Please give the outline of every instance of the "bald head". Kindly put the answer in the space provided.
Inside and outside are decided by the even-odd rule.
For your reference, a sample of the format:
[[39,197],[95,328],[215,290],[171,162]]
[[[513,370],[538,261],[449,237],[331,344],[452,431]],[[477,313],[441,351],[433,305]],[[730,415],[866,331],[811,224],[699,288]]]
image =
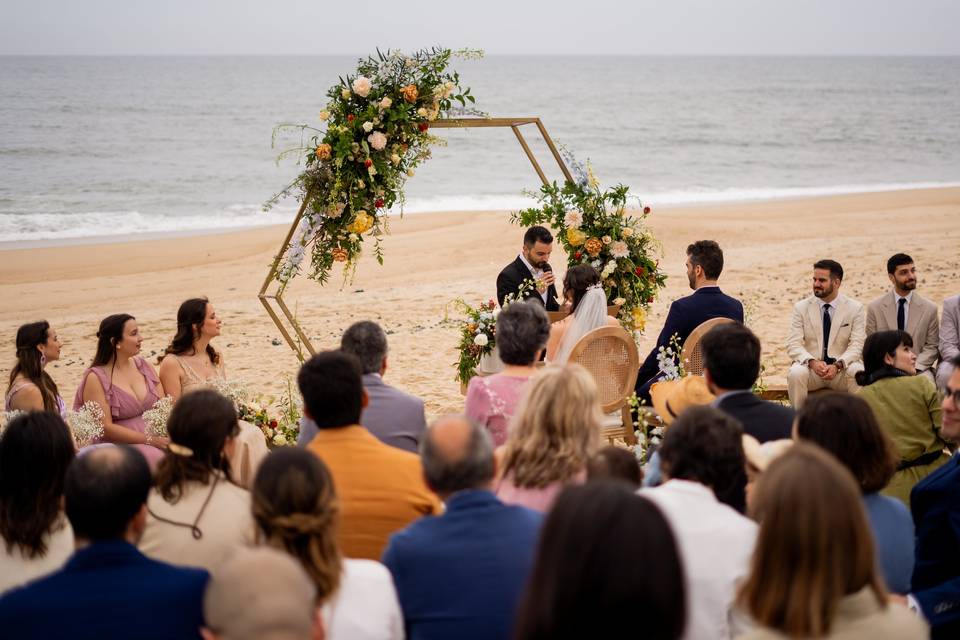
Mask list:
[[485,430],[461,415],[443,416],[430,426],[421,444],[421,455],[425,478],[429,486],[441,497],[469,489],[485,489],[489,487],[494,475],[493,446]]
[[65,509],[76,537],[93,541],[121,538],[126,536],[131,522],[139,515],[146,500],[152,480],[148,464],[140,452],[128,446],[107,446],[97,448],[75,458],[68,469],[64,487]]

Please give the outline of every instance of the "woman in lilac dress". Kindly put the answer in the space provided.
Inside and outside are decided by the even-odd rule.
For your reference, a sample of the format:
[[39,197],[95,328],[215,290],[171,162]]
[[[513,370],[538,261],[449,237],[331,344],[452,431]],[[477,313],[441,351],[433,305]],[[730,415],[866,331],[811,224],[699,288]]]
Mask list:
[[59,359],[62,344],[55,330],[45,320],[23,325],[18,329],[16,336],[17,361],[11,372],[5,399],[5,411],[27,411],[36,410],[56,413],[65,419],[66,411],[64,402],[54,381],[45,370],[46,364]]
[[549,367],[532,379],[510,431],[506,445],[498,453],[498,466],[502,471],[494,489],[497,495],[505,504],[515,504],[547,513],[560,492],[566,485],[585,483],[587,463],[599,448],[602,417],[597,397],[597,387],[591,374],[577,363],[560,367]]
[[509,305],[498,316],[496,326],[496,341],[500,357],[506,367],[499,373],[485,377],[476,376],[470,380],[466,396],[465,412],[469,417],[487,428],[495,445],[500,446],[506,442],[508,425],[530,377],[537,373],[536,364],[539,360],[550,332],[550,324],[542,305],[532,302],[516,302]]
[[138,355],[143,339],[135,318],[128,314],[116,314],[107,317],[100,324],[96,354],[90,368],[85,371],[74,401],[74,410],[78,410],[88,401],[97,402],[103,410],[104,442],[132,445],[142,452],[152,467],[162,458],[168,439],[147,434],[143,413],[152,408],[165,392],[155,371],[145,359]]

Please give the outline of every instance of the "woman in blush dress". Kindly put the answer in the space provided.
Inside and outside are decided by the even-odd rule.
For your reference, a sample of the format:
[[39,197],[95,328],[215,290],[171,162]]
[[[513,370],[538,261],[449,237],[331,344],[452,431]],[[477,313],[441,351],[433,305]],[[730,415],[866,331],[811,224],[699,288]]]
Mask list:
[[571,268],[566,272],[563,283],[565,301],[570,305],[570,314],[562,320],[552,324],[546,350],[546,360],[551,363],[565,364],[575,344],[588,332],[604,326],[620,326],[616,319],[608,315],[606,295],[600,283],[600,274],[590,265],[578,265]]
[[59,359],[62,344],[55,330],[45,320],[23,325],[18,329],[16,336],[16,353],[17,361],[11,372],[5,399],[5,411],[25,411],[38,410],[56,413],[64,418],[66,414],[66,407],[55,383],[45,370],[46,364]]
[[502,470],[495,487],[496,494],[505,503],[519,505],[547,513],[557,495],[566,485],[585,483],[588,463],[599,447],[602,416],[597,399],[597,387],[591,374],[580,365],[572,364],[562,367],[549,367],[531,380],[511,427],[506,445],[498,451],[498,466]]
[[128,314],[116,314],[107,317],[100,323],[96,353],[91,365],[84,373],[74,401],[74,410],[78,410],[88,401],[98,402],[103,411],[104,442],[132,445],[144,454],[152,469],[162,457],[168,443],[167,438],[148,434],[143,416],[165,393],[156,373],[149,363],[139,355],[143,338],[135,318]]
[[[177,332],[160,360],[159,376],[167,393],[176,401],[185,393],[195,389],[208,388],[216,382],[226,380],[223,356],[210,344],[212,339],[220,335],[222,322],[211,303],[205,298],[192,298],[182,303],[177,314]],[[234,479],[242,487],[250,489],[258,466],[269,452],[263,432],[250,422],[240,421],[240,431],[235,439],[230,461]]]
[[468,387],[465,405],[465,413],[488,430],[495,446],[503,445],[507,438],[507,428],[530,377],[537,373],[536,365],[543,351],[550,329],[549,321],[542,305],[532,302],[513,302],[498,315],[496,325],[496,341],[500,356],[506,367],[502,372],[489,376],[477,376],[471,379]]

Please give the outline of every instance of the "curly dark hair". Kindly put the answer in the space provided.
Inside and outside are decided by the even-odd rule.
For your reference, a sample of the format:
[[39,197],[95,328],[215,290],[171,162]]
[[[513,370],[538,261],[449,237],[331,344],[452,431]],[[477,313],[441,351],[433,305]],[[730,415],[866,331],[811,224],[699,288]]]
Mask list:
[[8,554],[17,546],[26,557],[31,559],[43,557],[47,551],[46,535],[62,525],[61,501],[64,493],[64,483],[68,467],[75,456],[74,444],[67,426],[58,414],[43,411],[33,411],[17,417],[7,426],[0,441],[0,535],[5,543]]
[[[165,356],[169,354],[177,355],[192,354],[194,350],[194,344],[200,327],[205,321],[209,300],[205,297],[187,299],[180,305],[177,315],[177,331],[170,344],[158,358],[158,362],[162,361]],[[206,352],[212,364],[217,365],[220,361],[220,355],[209,343],[206,348]]]
[[590,286],[600,283],[600,275],[594,267],[588,264],[577,265],[568,269],[564,277],[563,284],[564,296],[569,290],[571,298],[571,313],[575,312],[580,302]]

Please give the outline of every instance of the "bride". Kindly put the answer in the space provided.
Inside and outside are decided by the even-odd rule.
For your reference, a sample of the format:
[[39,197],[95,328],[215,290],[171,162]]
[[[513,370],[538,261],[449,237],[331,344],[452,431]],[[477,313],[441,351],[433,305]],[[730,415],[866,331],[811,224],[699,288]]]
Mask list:
[[563,282],[563,292],[566,303],[570,305],[570,313],[565,319],[552,323],[546,350],[546,361],[555,364],[565,364],[573,347],[588,331],[605,326],[619,326],[618,321],[607,314],[607,304],[606,295],[600,283],[600,274],[591,265],[577,265],[567,270]]
[[[171,343],[160,358],[159,376],[165,390],[176,401],[185,393],[193,389],[209,387],[212,382],[226,380],[223,357],[210,343],[212,339],[220,335],[222,321],[206,298],[193,298],[182,303],[177,312],[177,331]],[[256,469],[269,452],[263,432],[251,423],[240,421],[240,432],[235,441],[234,452],[229,460],[234,482],[245,488],[251,488]]]

